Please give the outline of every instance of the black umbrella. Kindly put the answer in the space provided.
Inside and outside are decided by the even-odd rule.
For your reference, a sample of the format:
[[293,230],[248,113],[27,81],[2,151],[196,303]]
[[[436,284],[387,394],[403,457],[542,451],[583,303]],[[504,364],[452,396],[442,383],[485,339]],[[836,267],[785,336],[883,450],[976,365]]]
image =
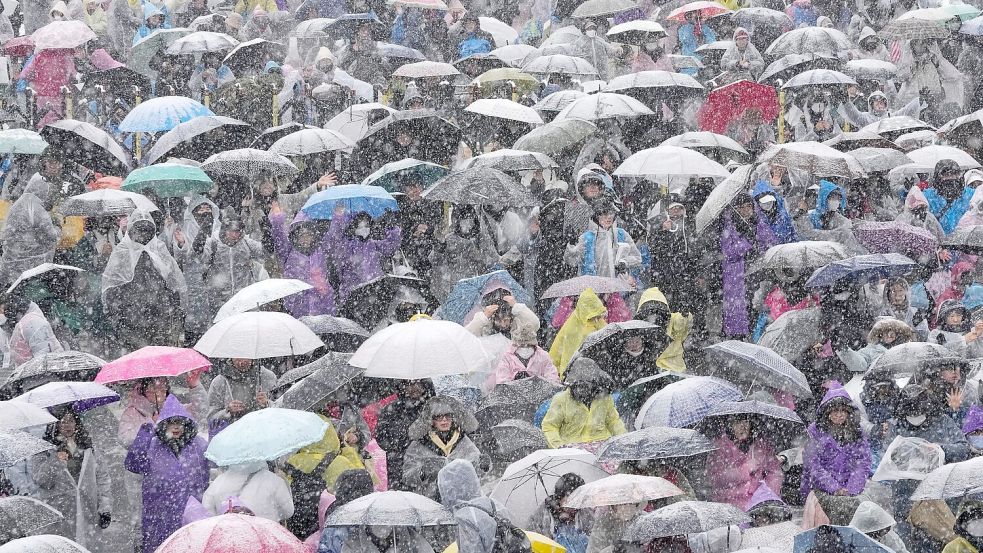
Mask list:
[[228,53],[224,59],[223,63],[229,67],[235,74],[240,74],[243,70],[257,64],[257,60],[282,59],[285,52],[285,48],[283,44],[276,42],[272,42],[261,38],[257,38],[252,40],[241,42]]
[[494,205],[514,207],[531,207],[538,206],[540,202],[517,181],[500,170],[489,168],[470,168],[451,173],[437,181],[423,193],[423,197],[431,200],[444,201],[460,205]]
[[533,416],[542,403],[560,391],[562,388],[538,377],[532,377],[499,384],[487,395],[480,400],[475,415],[479,422],[481,428],[490,428],[508,419],[532,420]]
[[976,225],[966,229],[957,230],[944,239],[943,245],[967,253],[974,254],[983,253],[983,226]]
[[524,420],[514,419],[507,419],[492,427],[491,430],[501,454],[506,457],[515,457],[517,453],[529,453],[542,449],[549,449],[549,445],[542,430],[534,425]]
[[390,305],[400,286],[408,286],[419,289],[425,284],[422,278],[387,274],[364,283],[352,289],[340,311],[340,314],[365,328],[373,328],[387,316]]
[[23,393],[48,382],[59,381],[71,381],[84,382],[91,381],[96,375],[105,361],[93,355],[77,351],[63,351],[42,354],[17,367],[0,389],[0,397],[7,399]]
[[786,81],[792,77],[806,70],[822,68],[827,69],[836,69],[841,65],[834,55],[817,52],[805,54],[789,54],[779,58],[766,67],[759,78],[759,82],[771,82],[779,80]]
[[363,141],[391,140],[404,133],[419,141],[423,145],[433,147],[432,141],[440,144],[451,145],[456,148],[460,140],[461,131],[455,124],[441,116],[438,112],[428,109],[398,111],[390,114],[370,127]]
[[660,338],[667,342],[664,329],[647,321],[635,320],[607,324],[602,328],[589,334],[582,343],[579,349],[579,354],[593,359],[595,355],[610,353],[610,349],[615,349],[626,340],[632,337],[641,337],[648,340]]
[[257,135],[256,130],[247,123],[234,118],[217,116],[201,116],[179,124],[159,137],[153,147],[149,150],[147,164],[152,164],[165,157],[185,158],[197,161],[204,161],[213,154],[226,150],[243,148],[249,145]]
[[88,123],[72,120],[61,120],[49,124],[41,129],[40,134],[50,146],[63,154],[67,158],[93,171],[111,175],[123,175],[128,173],[130,169],[128,156],[124,149],[106,132]]
[[767,436],[774,442],[781,439],[787,440],[798,434],[804,424],[800,417],[792,410],[776,405],[761,401],[752,400],[748,401],[727,401],[716,404],[696,428],[707,435],[718,435],[724,431],[723,424],[732,417],[739,417],[748,418],[757,422],[754,427],[760,436]]
[[478,53],[459,59],[453,63],[454,67],[467,76],[474,78],[486,72],[497,68],[508,67],[508,65],[495,55],[488,53]]
[[[290,409],[311,410],[330,396],[363,373],[364,369],[353,367],[338,357],[332,356],[329,366],[317,369],[291,386],[279,400],[280,407]],[[316,363],[326,358],[322,357]]]
[[707,453],[717,449],[709,439],[696,430],[664,427],[652,427],[631,432],[610,438],[597,450],[598,461],[621,461],[688,457]]
[[351,357],[350,353],[329,352],[329,353],[307,364],[289,370],[285,372],[279,378],[274,389],[285,389],[297,382],[308,376],[319,369],[332,367],[339,363],[347,365],[348,361]]
[[133,88],[148,92],[151,88],[150,78],[125,66],[101,71],[94,71],[86,74],[84,82],[85,88],[101,86],[115,96],[124,98],[128,101],[133,101],[138,92]]
[[370,336],[369,332],[354,321],[350,319],[342,317],[336,317],[328,315],[303,316],[299,320],[311,329],[317,335],[346,334],[366,338]]
[[40,531],[64,519],[62,513],[47,504],[36,499],[24,496],[0,497],[0,544],[6,543],[12,540],[40,533]]
[[385,40],[389,35],[389,31],[381,21],[376,17],[374,13],[358,13],[356,14],[345,14],[336,19],[325,27],[324,30],[328,35],[336,39],[344,39],[352,41],[358,29],[364,25],[370,26],[372,33],[372,39],[378,41]]

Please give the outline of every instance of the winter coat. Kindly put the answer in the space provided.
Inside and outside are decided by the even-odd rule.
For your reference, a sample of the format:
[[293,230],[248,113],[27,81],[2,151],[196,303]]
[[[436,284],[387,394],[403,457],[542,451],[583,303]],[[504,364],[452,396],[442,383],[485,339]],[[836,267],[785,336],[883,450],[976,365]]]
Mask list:
[[99,527],[99,513],[112,513],[111,482],[105,461],[92,447],[84,450],[81,469],[77,480],[69,473],[65,463],[58,459],[54,451],[44,453],[35,458],[33,477],[38,487],[37,498],[61,512],[65,519],[62,526],[66,531],[65,537],[72,539],[95,552],[100,551],[101,531]]
[[433,270],[431,280],[431,291],[440,302],[446,299],[453,287],[459,280],[485,274],[498,261],[499,256],[489,236],[479,230],[476,235],[462,236],[456,230],[456,223],[450,231],[440,238],[432,256]]
[[168,397],[161,411],[157,425],[146,424],[142,426],[128,452],[124,467],[129,471],[143,476],[142,491],[143,506],[142,523],[142,553],[151,553],[169,536],[182,526],[182,514],[188,497],[193,497],[199,501],[208,484],[209,470],[204,454],[207,444],[203,438],[195,434],[177,455],[157,436],[169,419],[176,418],[184,419],[187,432],[194,433],[197,425],[194,419],[173,395]]
[[955,230],[959,222],[969,209],[975,192],[974,188],[966,186],[959,197],[952,201],[951,203],[939,194],[934,187],[924,190],[924,195],[928,202],[929,208],[938,220],[944,233],[949,234]]
[[724,223],[721,241],[721,248],[723,255],[722,275],[723,281],[723,331],[726,336],[747,336],[751,330],[749,321],[747,291],[745,278],[746,264],[750,255],[761,248],[756,241],[752,242],[738,231],[733,221],[734,214],[732,210],[728,210],[724,216]]
[[[480,310],[475,312],[470,322],[465,327],[470,333],[478,337],[490,336],[499,333],[494,328],[492,321]],[[538,329],[540,325],[539,319],[536,315],[529,307],[522,303],[516,303],[512,308],[513,326],[518,320],[520,326],[525,326],[528,328]]]
[[[293,499],[294,509],[292,516],[287,522],[286,527],[296,535],[308,535],[318,529],[318,505],[322,493],[329,488],[333,493],[333,485],[329,487],[329,470],[340,459],[341,446],[337,431],[326,416],[319,415],[329,426],[319,441],[305,446],[288,458],[285,470],[290,479],[290,492]],[[343,459],[338,465],[347,464]]]
[[573,444],[600,441],[625,433],[626,429],[617,411],[613,400],[610,394],[603,394],[592,401],[589,407],[574,398],[568,389],[557,394],[552,399],[541,426],[548,443],[553,448],[558,448]]
[[582,234],[574,247],[568,249],[565,255],[565,259],[568,264],[579,267],[579,275],[589,275],[613,278],[618,276],[619,272],[618,265],[622,262],[626,265],[628,270],[636,269],[642,265],[641,255],[631,236],[623,229],[615,225],[608,231],[603,230],[592,220],[587,231]]
[[[849,101],[841,103],[843,110],[843,115],[849,122],[858,127],[863,127],[880,121],[889,117],[900,116],[908,116],[918,119],[922,108],[921,98],[915,98],[899,109],[887,111],[880,115],[876,115],[872,110],[872,104],[877,95],[872,94],[868,99],[868,111],[864,112],[859,111],[853,103]],[[886,96],[882,94],[880,96],[886,100]]]
[[[929,207],[929,202],[924,193],[916,184],[909,191],[905,199],[903,210],[894,220],[928,230],[941,242],[945,236],[945,232],[942,227],[939,221]],[[923,219],[916,216],[914,210],[924,207],[928,209]]]
[[[429,436],[424,436],[413,441],[405,451],[403,466],[403,482],[408,490],[434,499],[438,497],[437,481],[438,473],[443,467],[455,460],[464,460],[476,467],[480,464],[480,452],[474,443],[462,430],[458,440],[449,454],[443,454],[432,442]],[[431,422],[427,421],[428,427]]]
[[518,373],[523,372],[531,376],[538,377],[555,384],[559,385],[560,381],[557,370],[548,353],[542,348],[535,346],[535,351],[525,364],[516,354],[517,345],[513,342],[501,356],[497,365],[486,381],[485,388],[489,390],[493,389],[495,385],[514,380]]
[[784,476],[772,445],[762,438],[755,439],[745,453],[725,433],[714,441],[716,448],[707,458],[707,472],[713,501],[731,504],[743,510],[747,511],[752,498],[762,481],[777,494],[781,493]]
[[502,508],[493,500],[482,495],[478,476],[473,465],[465,460],[457,459],[449,463],[438,471],[437,482],[441,503],[448,509],[452,511],[457,522],[456,530],[458,550],[462,553],[492,553],[496,542],[497,522],[489,513],[495,513]]
[[[135,386],[131,391],[125,407],[120,417],[117,438],[122,447],[129,449],[141,427],[145,424],[154,424],[153,417],[155,413],[155,407],[147,397],[139,393]],[[207,418],[208,396],[204,386],[200,384],[190,390],[189,401],[185,407],[194,415],[197,420],[203,420]]]
[[[862,491],[871,472],[871,452],[867,437],[861,432],[855,442],[841,443],[813,422],[808,429],[809,439],[803,452],[803,470],[800,490],[803,497],[813,490],[834,494],[841,489],[846,489],[853,497]],[[818,418],[827,415],[824,407],[834,399],[841,398],[849,399],[849,394],[842,388],[835,388],[826,393],[820,404]]]
[[213,379],[210,385],[208,395],[208,419],[210,432],[213,437],[215,433],[237,419],[227,409],[228,404],[235,399],[245,404],[245,410],[242,414],[250,412],[259,408],[255,399],[257,393],[261,390],[269,396],[272,390],[276,387],[277,377],[272,371],[259,365],[259,361],[253,361],[253,365],[245,372],[233,367]]
[[263,266],[265,255],[262,245],[253,239],[244,236],[234,245],[230,246],[217,238],[207,238],[202,254],[203,274],[208,292],[210,306],[216,311],[237,292],[250,285],[269,277]]
[[11,367],[18,367],[34,358],[48,353],[64,351],[63,347],[55,335],[50,323],[37,305],[31,302],[27,311],[12,329],[8,344]]
[[36,172],[29,181],[22,194],[10,207],[0,235],[3,251],[0,261],[0,281],[10,284],[19,277],[22,272],[44,263],[53,261],[55,250],[60,234],[58,227],[52,221],[50,210],[54,185]]
[[[709,44],[717,40],[716,36],[712,28],[705,21],[700,25],[701,31],[701,35],[697,36],[694,24],[688,22],[680,26],[677,32],[680,54],[696,58],[698,60],[702,60],[702,56],[696,53],[696,49],[702,45]],[[694,68],[679,71],[688,74],[695,75],[698,71]]]
[[364,240],[352,234],[353,217],[347,214],[332,220],[325,238],[331,245],[331,257],[340,282],[338,292],[338,304],[343,305],[351,291],[357,287],[385,274],[384,265],[393,255],[401,241],[401,228],[397,226],[388,227],[383,238],[377,239],[371,236]]
[[757,240],[765,249],[774,245],[793,242],[797,240],[794,224],[788,211],[784,197],[774,190],[767,180],[758,180],[752,190],[752,197],[756,200],[769,194],[776,198],[774,210],[770,213],[766,213],[761,209],[759,204],[755,201],[755,211],[757,219]]
[[589,288],[581,292],[573,314],[563,325],[554,340],[549,350],[551,359],[562,377],[568,365],[588,334],[600,329],[606,324],[603,318],[608,311],[594,291]]
[[269,471],[265,462],[230,466],[212,482],[203,494],[202,503],[214,516],[226,512],[225,504],[234,496],[257,516],[277,522],[285,520],[293,514],[294,506],[289,487],[284,479]]
[[425,404],[422,400],[414,402],[402,398],[398,398],[382,408],[375,431],[376,442],[386,453],[386,461],[388,480],[391,489],[403,490],[407,489],[403,484],[403,475],[404,455],[410,444],[408,430],[410,426],[418,417]]
[[[327,259],[331,246],[326,233],[321,239],[320,244],[316,244],[309,254],[304,254],[294,246],[289,236],[285,221],[285,213],[269,214],[276,253],[283,267],[283,278],[295,278],[311,284],[315,288],[288,297],[283,300],[285,307],[290,314],[296,317],[324,314],[332,315],[336,314],[335,291],[328,277]],[[288,231],[292,233],[305,224],[312,224],[304,212],[298,212]]]

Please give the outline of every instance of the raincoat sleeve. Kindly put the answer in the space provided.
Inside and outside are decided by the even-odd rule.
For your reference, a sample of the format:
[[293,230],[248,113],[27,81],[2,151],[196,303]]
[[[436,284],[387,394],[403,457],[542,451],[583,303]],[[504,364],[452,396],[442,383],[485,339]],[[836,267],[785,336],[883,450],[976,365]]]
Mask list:
[[284,193],[278,194],[277,199],[284,213],[291,217],[295,216],[297,212],[301,209],[310,197],[318,191],[318,185],[315,183],[300,191],[295,193]]
[[870,113],[860,112],[856,107],[852,101],[846,101],[841,104],[841,113],[847,121],[858,127],[862,127],[875,122],[879,119]]
[[481,311],[477,311],[471,321],[464,327],[474,336],[481,337],[492,333],[492,325],[491,320]]
[[580,267],[584,256],[585,247],[586,233],[580,235],[577,243],[572,246],[567,246],[564,252],[564,261],[569,265],[573,267]]
[[88,451],[94,464],[96,473],[97,495],[97,508],[99,513],[112,513],[113,498],[112,491],[112,481],[109,471],[109,466],[106,459],[95,451],[95,448]]
[[628,246],[625,254],[617,258],[615,262],[623,262],[631,269],[635,269],[642,266],[642,256],[632,237],[626,231],[621,233],[624,240],[619,240],[619,244],[627,244]]
[[209,409],[209,396],[203,384],[199,383],[198,385],[190,389],[189,394],[189,403],[188,407],[191,414],[196,420],[207,420]]
[[48,452],[36,456],[33,468],[33,478],[37,486],[42,489],[49,490],[53,488],[57,485],[60,475],[65,469],[66,465],[59,460],[54,452]]
[[274,244],[274,249],[281,262],[285,262],[292,249],[289,239],[286,221],[286,214],[282,212],[276,214],[270,213],[269,218],[271,225],[271,232]]
[[151,446],[154,435],[153,425],[149,423],[145,423],[141,427],[129,449],[126,457],[124,461],[124,467],[130,472],[137,474],[146,475],[151,463],[149,456]]
[[208,393],[208,420],[229,420],[231,416],[226,407],[232,399],[232,394],[231,389],[225,377],[221,375],[212,380]]
[[628,431],[627,430],[613,402],[613,399],[609,394],[604,401],[606,414],[605,419],[608,432],[613,436],[624,434]]
[[557,394],[553,399],[542,422],[541,428],[547,441],[551,448],[557,448],[564,445],[561,435],[561,429],[565,422],[565,408],[566,403],[561,394]]

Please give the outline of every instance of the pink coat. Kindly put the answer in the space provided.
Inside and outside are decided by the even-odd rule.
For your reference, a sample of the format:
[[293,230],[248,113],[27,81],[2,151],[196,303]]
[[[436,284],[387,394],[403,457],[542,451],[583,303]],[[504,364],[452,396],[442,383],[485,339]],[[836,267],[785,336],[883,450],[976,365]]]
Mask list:
[[513,342],[502,355],[498,364],[488,378],[485,389],[491,390],[497,384],[514,380],[517,373],[524,371],[531,376],[536,376],[555,384],[560,385],[560,380],[557,369],[553,363],[548,352],[537,346],[535,352],[531,358],[528,365],[523,365],[515,353],[517,346]]
[[746,453],[736,446],[725,434],[714,441],[717,449],[709,454],[707,465],[712,501],[729,503],[745,511],[761,481],[778,494],[780,494],[784,477],[773,447],[763,439],[756,439]]

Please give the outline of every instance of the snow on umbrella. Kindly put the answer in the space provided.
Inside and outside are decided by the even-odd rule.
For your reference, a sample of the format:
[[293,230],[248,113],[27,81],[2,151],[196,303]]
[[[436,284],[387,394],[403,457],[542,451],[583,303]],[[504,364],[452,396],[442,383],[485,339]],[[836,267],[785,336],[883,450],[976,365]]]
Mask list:
[[782,29],[788,27],[792,27],[792,23],[789,17],[784,11],[780,11],[763,7],[743,7],[729,15],[732,21],[737,25],[746,28],[751,34],[755,34],[755,31],[758,26],[774,29]]
[[686,374],[670,371],[661,371],[654,374],[637,379],[625,388],[621,394],[616,400],[616,406],[620,412],[625,413],[627,418],[633,420],[648,397],[662,389],[669,384],[693,376]]
[[974,36],[983,36],[983,16],[979,16],[964,22],[960,25],[959,33]]
[[248,41],[241,42],[229,51],[223,60],[223,64],[227,65],[233,72],[233,74],[240,74],[244,69],[248,71],[250,65],[256,59],[280,59],[284,57],[284,45],[280,43],[260,38],[256,38]]
[[217,174],[254,178],[258,175],[265,173],[275,177],[297,174],[298,170],[292,162],[282,155],[252,148],[240,148],[242,149],[228,150],[212,155],[200,167],[207,172]]
[[339,185],[330,187],[312,195],[302,207],[302,211],[309,217],[313,219],[329,220],[333,218],[335,208],[340,203],[344,205],[347,213],[352,214],[364,212],[373,217],[378,217],[389,211],[396,211],[398,207],[395,198],[383,188],[377,186],[355,185]]
[[501,383],[497,385],[479,401],[474,415],[482,428],[490,428],[508,419],[517,418],[523,420],[532,420],[535,413],[542,403],[561,391],[563,388],[538,377],[530,377]]
[[720,87],[710,92],[705,103],[701,106],[697,113],[700,129],[722,134],[726,133],[731,122],[739,119],[750,109],[760,111],[762,120],[769,121],[776,119],[779,110],[777,94],[773,87],[747,80],[741,80]]
[[621,292],[634,292],[634,286],[623,279],[588,275],[578,277],[574,277],[557,283],[549,287],[543,294],[541,299],[549,299],[573,296],[578,296],[585,290],[589,288],[598,294],[603,294]]
[[632,0],[588,0],[581,4],[572,12],[571,17],[581,19],[587,19],[612,15],[635,9],[638,7]]
[[194,346],[195,350],[210,358],[235,358],[258,359],[303,355],[311,352],[324,345],[318,337],[302,323],[288,314],[273,312],[246,312],[229,316],[210,327]]
[[[357,142],[366,136],[373,118],[390,114],[396,112],[391,108],[375,102],[356,104],[347,108],[336,115],[325,124],[324,128],[336,131],[346,137],[353,142]],[[262,147],[257,145],[253,147]]]
[[337,131],[324,129],[303,129],[278,139],[268,151],[286,156],[297,156],[319,154],[328,152],[341,151],[349,152],[355,147],[355,143]]
[[389,192],[401,192],[401,178],[409,176],[419,180],[425,189],[449,173],[449,169],[444,166],[411,158],[405,158],[398,161],[387,163],[365,178],[361,184],[381,187]]
[[159,164],[138,168],[131,172],[124,181],[122,187],[123,191],[141,192],[147,189],[153,190],[159,197],[183,197],[190,194],[208,192],[213,186],[213,181],[202,169],[187,165],[175,163],[159,163]]
[[935,253],[938,247],[938,242],[935,236],[929,231],[920,227],[915,227],[906,223],[894,221],[886,222],[861,222],[852,227],[855,238],[871,253],[899,253],[913,258],[922,255],[931,255]]
[[539,152],[556,158],[567,149],[570,149],[580,144],[597,132],[597,126],[590,122],[578,119],[568,119],[564,120],[555,120],[533,129],[518,139],[512,149]]
[[296,279],[284,278],[272,278],[257,282],[245,287],[237,292],[220,307],[212,322],[217,322],[232,315],[257,309],[264,305],[313,288],[310,284]]
[[299,23],[295,28],[291,34],[300,39],[311,39],[327,37],[326,28],[336,20],[332,18],[313,18]]
[[587,482],[592,482],[608,476],[606,472],[593,464],[596,458],[592,453],[578,449],[564,448],[541,450],[532,453],[508,466],[489,497],[500,502],[508,508],[513,523],[520,527],[529,526],[536,511],[554,491],[555,484],[564,474],[571,473],[579,475]]
[[934,167],[940,160],[950,160],[954,161],[964,170],[976,168],[980,168],[981,164],[969,154],[962,150],[952,146],[935,145],[919,148],[908,153],[908,157],[916,164]]
[[210,155],[226,149],[248,146],[256,136],[257,131],[244,121],[224,116],[214,115],[196,117],[177,125],[159,137],[148,152],[146,163],[149,165],[166,156],[173,157],[183,157],[202,161]]
[[776,245],[769,248],[760,259],[753,263],[750,272],[754,273],[765,270],[779,271],[785,269],[792,269],[801,271],[817,269],[835,261],[840,261],[848,257],[843,245],[837,242],[827,241],[801,241],[793,243]]
[[28,57],[32,55],[35,47],[33,39],[30,35],[23,35],[7,39],[3,43],[3,54],[16,57]]
[[76,411],[83,411],[116,402],[120,400],[120,396],[105,385],[93,382],[49,382],[16,397],[15,400],[28,402],[41,407],[48,408],[71,403]]
[[694,93],[704,90],[703,85],[689,75],[667,71],[651,70],[622,75],[612,78],[604,87],[604,92],[619,92],[624,93],[628,91],[646,89],[666,89],[671,94],[676,92],[681,93]]
[[773,443],[784,441],[799,434],[804,424],[802,420],[793,410],[763,401],[749,400],[751,401],[727,401],[716,404],[697,427],[706,434],[716,436],[724,432],[727,421],[734,417],[745,418],[752,418],[756,420],[754,428],[763,435],[769,436]]
[[452,512],[439,503],[427,497],[415,493],[403,491],[386,491],[372,493],[349,502],[333,511],[325,520],[325,526],[366,526],[409,527],[418,528],[432,526],[455,525],[456,520]]
[[881,135],[891,140],[904,133],[916,130],[934,130],[934,127],[918,119],[908,116],[901,115],[889,117],[863,127],[861,130],[868,131]]
[[615,474],[583,485],[572,492],[563,502],[564,508],[583,509],[617,505],[634,504],[683,495],[685,492],[667,480],[660,477],[626,474]]
[[702,233],[712,222],[716,220],[739,194],[750,189],[752,182],[753,165],[741,165],[722,182],[713,189],[697,213],[695,219],[697,233]]
[[923,342],[909,342],[893,347],[875,359],[868,370],[868,374],[876,372],[884,372],[896,377],[910,376],[922,368],[962,364],[963,359],[944,346],[938,344]]
[[[0,430],[4,431],[13,430],[19,430],[35,426],[41,426],[56,422],[58,420],[45,409],[24,401],[0,401]],[[0,521],[4,511],[2,504],[3,499],[0,499]]]
[[863,147],[851,150],[847,153],[856,159],[867,173],[877,172],[881,172],[885,173],[898,166],[911,163],[913,162],[907,155],[895,148],[885,148]]
[[723,180],[732,175],[723,166],[698,152],[687,148],[676,146],[659,146],[636,152],[624,160],[613,173],[617,176],[644,177],[655,179],[661,179],[667,177],[681,177],[685,178],[700,177],[707,177]]
[[419,79],[431,77],[452,77],[462,74],[451,64],[442,62],[430,61],[423,61],[406,64],[396,69],[392,74],[393,77],[400,77],[410,79]]
[[65,20],[63,21],[54,21],[36,30],[31,36],[35,46],[35,53],[49,49],[74,49],[98,37],[85,22],[73,20]]
[[261,132],[249,146],[249,148],[266,151],[277,140],[292,133],[302,129],[315,129],[320,127],[293,122],[277,126],[268,128]]
[[194,371],[208,370],[211,366],[211,362],[195,350],[168,346],[147,346],[129,353],[111,362],[105,363],[95,378],[95,382],[107,384],[111,383],[159,377],[174,377]]
[[704,131],[695,131],[680,134],[669,138],[662,142],[659,146],[674,146],[692,149],[699,151],[706,150],[724,150],[737,153],[745,156],[749,155],[748,151],[739,143],[728,136]]
[[662,427],[650,427],[609,438],[597,451],[598,461],[618,462],[634,460],[679,458],[705,454],[717,448],[705,435],[691,429]]
[[106,362],[102,359],[91,354],[68,350],[70,351],[52,352],[39,355],[16,368],[3,386],[4,391],[8,392],[17,389],[24,391],[42,383],[54,380],[63,381],[75,381],[84,382],[92,379]]
[[955,19],[957,15],[939,7],[931,7],[929,8],[918,8],[903,13],[895,20],[901,22],[910,19],[914,19],[932,22],[941,25],[951,19]]
[[370,334],[367,330],[360,326],[356,322],[346,318],[327,315],[302,316],[299,320],[307,326],[316,334],[320,335],[337,334],[347,334],[367,338]]
[[53,444],[35,437],[29,433],[18,430],[0,430],[0,469],[13,466],[22,460],[42,452],[56,448]]
[[814,345],[820,329],[820,321],[821,317],[820,308],[816,307],[799,310],[788,311],[780,316],[766,327],[758,343],[774,351],[790,362],[797,362],[803,353]]
[[363,373],[363,370],[342,362],[334,362],[327,366],[317,369],[291,386],[278,400],[278,406],[283,408],[303,410],[312,410],[344,386]]
[[717,361],[711,370],[714,375],[719,372],[737,381],[780,390],[798,397],[812,397],[807,378],[788,361],[772,350],[760,345],[732,340],[728,340],[704,348],[709,357]]
[[25,129],[6,129],[0,131],[0,153],[5,154],[14,154],[37,155],[42,153],[48,144],[37,132]]
[[[191,33],[191,29],[177,28],[171,29],[158,29],[140,40],[132,46],[127,62],[127,67],[141,74],[154,79],[158,78],[158,72],[150,67],[150,63],[158,53],[165,50],[178,39]],[[145,96],[151,92],[144,91]]]
[[577,90],[563,90],[552,93],[540,100],[531,107],[538,112],[558,112],[576,100],[585,97],[587,93]]
[[270,407],[250,412],[233,422],[218,434],[211,437],[204,456],[220,467],[253,462],[271,461],[288,454],[295,452],[303,447],[321,440],[331,426],[318,415],[308,411]]
[[182,96],[165,96],[147,100],[131,109],[120,123],[118,129],[123,132],[148,132],[152,133],[171,130],[179,124],[200,116],[214,116],[210,109],[202,104],[190,98]]
[[860,60],[849,60],[843,67],[844,73],[858,79],[873,80],[882,80],[891,79],[896,76],[898,69],[896,65],[890,62],[873,59],[862,59]]
[[491,90],[492,86],[498,83],[505,83],[515,87],[515,91],[519,93],[527,93],[533,91],[538,91],[541,85],[537,78],[517,68],[508,67],[506,68],[495,68],[484,72],[475,77],[471,84],[480,86],[483,94],[491,94]]
[[439,315],[441,319],[456,322],[463,325],[470,322],[472,316],[483,307],[480,302],[484,296],[496,290],[506,290],[515,298],[516,302],[531,306],[534,299],[524,287],[512,277],[507,270],[498,270],[478,276],[459,280],[454,286],[445,301],[440,307]]
[[525,64],[522,68],[524,72],[543,75],[556,74],[562,74],[583,77],[596,77],[599,73],[592,64],[583,58],[562,54],[555,54],[541,56],[534,59]]
[[813,141],[806,141],[772,145],[760,156],[760,161],[764,161],[791,169],[797,169],[817,177],[831,177],[858,178],[864,175],[863,166],[852,156],[821,143]]
[[945,27],[935,22],[917,18],[899,19],[888,22],[878,33],[879,37],[885,40],[892,41],[898,41],[924,39],[944,39],[950,36],[949,30]]
[[805,553],[825,549],[840,551],[848,551],[852,553],[891,553],[893,550],[883,545],[856,529],[848,526],[840,526],[824,525],[797,534],[794,539],[794,553]]
[[836,55],[840,52],[851,49],[852,44],[848,37],[842,32],[832,28],[820,27],[804,27],[784,33],[772,42],[764,53],[773,56],[782,56],[790,54],[798,54],[821,53]]
[[668,343],[664,328],[648,322],[639,320],[632,320],[621,322],[609,323],[600,329],[590,333],[585,337],[578,350],[578,354],[596,360],[597,356],[613,350],[625,340],[633,336],[644,337],[651,339],[662,340],[666,342],[659,348],[660,352]]
[[462,166],[463,169],[472,168],[491,168],[506,172],[518,172],[560,167],[559,165],[548,156],[542,153],[508,149],[500,149],[486,154],[482,154],[468,159]]
[[701,53],[718,51],[720,55],[734,45],[734,42],[729,40],[717,40],[697,47],[696,52]]
[[482,16],[478,18],[479,22],[479,28],[491,35],[494,41],[494,46],[501,47],[518,42],[518,32],[508,24],[496,18]]
[[543,124],[543,120],[533,108],[518,103],[510,100],[497,98],[480,99],[473,102],[464,109],[465,112],[472,113],[489,117],[520,122],[535,125]]
[[943,500],[953,498],[958,498],[977,493],[983,489],[983,458],[974,458],[969,460],[944,465],[934,470],[923,478],[911,496],[911,501],[934,500]]
[[983,252],[983,226],[979,225],[975,225],[968,228],[959,229],[946,237],[943,241],[943,245],[963,252],[972,253]]
[[[820,68],[831,69],[839,66],[839,62],[835,55],[819,52],[809,52],[800,54],[787,54],[770,63],[758,78],[759,82],[767,82],[787,79],[806,70]],[[743,9],[736,13],[743,12]]]
[[[629,96],[610,92],[595,93],[575,101],[558,113],[554,121],[568,119],[580,119],[588,121],[595,121],[605,119],[628,118],[654,114],[652,110],[637,100]],[[518,142],[515,149],[523,149],[518,147]]]
[[15,539],[0,546],[0,553],[90,553],[89,550],[76,542],[58,535],[46,534],[42,534]]
[[495,439],[499,453],[508,456],[513,455],[521,449],[528,451],[533,450],[548,449],[549,446],[541,429],[524,420],[516,419],[506,419],[490,428]]
[[794,546],[794,536],[802,532],[801,525],[790,521],[753,528],[744,529],[742,537],[740,553],[787,553],[792,551]]
[[902,150],[908,152],[923,147],[935,144],[937,137],[937,133],[929,128],[910,132],[905,132],[899,135],[894,139],[894,143]]
[[[319,370],[324,369],[328,371],[342,370],[341,365],[348,367],[348,362],[351,357],[351,353],[328,352],[328,353],[309,363],[289,370],[279,377],[273,390],[278,390],[278,393],[283,391],[310,375]],[[277,407],[287,407],[282,404],[282,396],[277,401]]]
[[14,282],[7,290],[8,294],[12,292],[21,284],[36,278],[41,277],[49,278],[54,277],[67,277],[73,273],[82,272],[80,268],[68,265],[63,265],[46,262],[27,270],[23,271]]
[[129,157],[122,147],[105,131],[86,122],[66,119],[44,125],[39,134],[49,143],[50,147],[62,152],[66,158],[74,161],[93,171],[110,174],[118,174],[129,171]]
[[611,37],[617,42],[625,43],[631,37],[637,36],[646,40],[665,38],[667,34],[663,26],[657,22],[649,20],[633,20],[615,25],[606,32],[606,36]]
[[366,369],[366,376],[372,377],[411,380],[443,375],[487,372],[491,361],[478,338],[456,322],[423,320],[394,324],[371,336],[357,350],[350,361],[351,365]]
[[533,207],[539,205],[540,201],[515,179],[496,169],[474,167],[453,172],[442,178],[423,192],[422,196],[427,199],[448,202],[460,205],[502,205],[510,207]]
[[814,288],[831,286],[843,279],[848,279],[861,284],[886,278],[905,276],[918,267],[918,263],[901,254],[894,253],[872,254],[854,256],[840,261],[833,262],[816,270],[806,282],[805,286]]
[[856,86],[857,82],[851,77],[838,71],[827,69],[812,69],[797,75],[781,86],[783,90],[806,87],[821,86]]
[[622,540],[637,543],[645,543],[659,538],[706,532],[717,528],[748,523],[751,519],[746,513],[732,505],[724,503],[693,501],[683,501],[666,506],[636,518],[624,533]]
[[199,54],[211,52],[222,52],[230,50],[239,45],[239,41],[229,35],[222,33],[206,31],[198,31],[189,34],[176,40],[167,48],[166,53],[170,55],[178,55]]
[[692,12],[699,12],[703,20],[732,11],[719,3],[710,1],[696,1],[690,2],[679,7],[670,12],[666,17],[667,20],[682,23],[686,22],[685,15]]
[[670,384],[650,397],[641,408],[635,422],[636,428],[662,427],[683,428],[696,424],[718,403],[725,401],[739,401],[743,399],[741,392],[729,382],[718,378],[697,376]]
[[251,553],[307,553],[307,547],[288,530],[277,522],[257,516],[230,513],[217,516],[210,516],[183,526],[173,533],[156,549],[154,553],[239,553],[247,551]]
[[416,49],[397,44],[378,42],[377,46],[380,56],[388,60],[394,66],[402,65],[410,62],[427,60],[423,53]]
[[61,204],[59,211],[62,215],[69,216],[101,217],[106,216],[113,216],[118,217],[125,216],[138,208],[146,208],[153,204],[146,197],[136,193],[108,188],[87,192],[68,198]]
[[46,503],[30,497],[20,496],[0,497],[0,543],[6,543],[12,540],[32,535],[49,526],[64,520],[63,514]]

